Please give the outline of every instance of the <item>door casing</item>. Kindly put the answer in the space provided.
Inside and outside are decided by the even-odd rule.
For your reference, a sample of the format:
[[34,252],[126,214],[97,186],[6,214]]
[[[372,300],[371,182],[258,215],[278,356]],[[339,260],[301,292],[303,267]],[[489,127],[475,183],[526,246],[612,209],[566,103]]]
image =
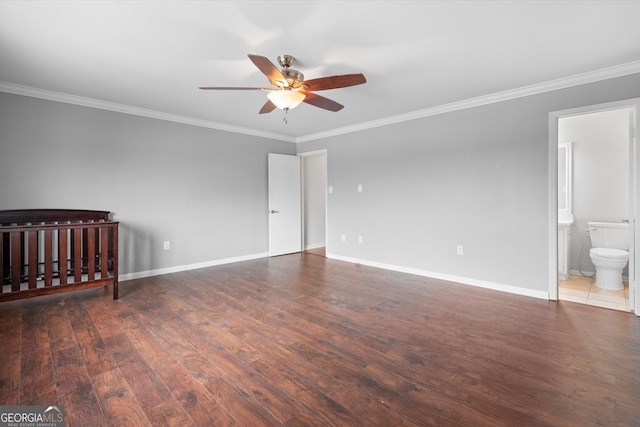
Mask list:
[[629,307],[640,317],[640,291],[638,287],[637,273],[640,269],[640,258],[636,252],[640,246],[640,237],[636,226],[636,222],[640,214],[640,197],[636,197],[636,193],[640,188],[640,151],[637,146],[637,127],[640,120],[640,98],[593,105],[549,113],[549,145],[548,149],[549,183],[549,210],[548,215],[549,227],[548,231],[549,251],[549,273],[548,277],[549,285],[549,300],[558,300],[558,265],[557,261],[558,253],[557,249],[558,239],[558,193],[557,189],[558,181],[557,173],[558,169],[557,157],[558,135],[558,120],[563,117],[620,109],[631,108],[632,112],[630,127],[630,151],[629,212],[630,236],[629,287]]

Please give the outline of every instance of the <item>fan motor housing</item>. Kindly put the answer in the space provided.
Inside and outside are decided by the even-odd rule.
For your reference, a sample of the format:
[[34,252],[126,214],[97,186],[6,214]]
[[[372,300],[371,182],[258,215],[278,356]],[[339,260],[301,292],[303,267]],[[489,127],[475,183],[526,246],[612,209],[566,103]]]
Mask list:
[[288,68],[285,68],[281,70],[282,75],[285,77],[289,85],[293,85],[300,82],[304,81],[304,74],[296,70]]

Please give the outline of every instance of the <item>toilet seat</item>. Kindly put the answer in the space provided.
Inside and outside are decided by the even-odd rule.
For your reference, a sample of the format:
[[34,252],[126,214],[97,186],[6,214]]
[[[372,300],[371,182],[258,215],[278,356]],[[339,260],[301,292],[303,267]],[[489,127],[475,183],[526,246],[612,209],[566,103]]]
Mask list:
[[619,249],[609,248],[592,248],[590,251],[591,254],[604,258],[613,259],[627,259],[629,255],[628,251],[623,250]]

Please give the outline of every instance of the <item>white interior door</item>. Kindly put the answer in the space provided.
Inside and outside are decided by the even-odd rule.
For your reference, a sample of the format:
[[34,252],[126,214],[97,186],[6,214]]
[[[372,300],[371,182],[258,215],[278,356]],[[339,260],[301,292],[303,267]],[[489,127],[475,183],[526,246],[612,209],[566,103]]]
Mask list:
[[269,153],[268,158],[269,219],[269,255],[274,256],[291,253],[300,252],[302,247],[301,202],[301,172],[300,159],[298,156]]

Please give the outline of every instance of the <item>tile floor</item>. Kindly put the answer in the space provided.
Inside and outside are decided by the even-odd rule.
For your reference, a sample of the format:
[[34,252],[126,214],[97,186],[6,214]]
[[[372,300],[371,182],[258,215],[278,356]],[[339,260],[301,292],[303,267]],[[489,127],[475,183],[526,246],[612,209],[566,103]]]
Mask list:
[[566,280],[558,282],[558,295],[560,300],[569,301],[611,309],[625,311],[629,311],[628,296],[628,284],[624,282],[624,289],[617,291],[604,290],[596,287],[594,278],[570,275]]

